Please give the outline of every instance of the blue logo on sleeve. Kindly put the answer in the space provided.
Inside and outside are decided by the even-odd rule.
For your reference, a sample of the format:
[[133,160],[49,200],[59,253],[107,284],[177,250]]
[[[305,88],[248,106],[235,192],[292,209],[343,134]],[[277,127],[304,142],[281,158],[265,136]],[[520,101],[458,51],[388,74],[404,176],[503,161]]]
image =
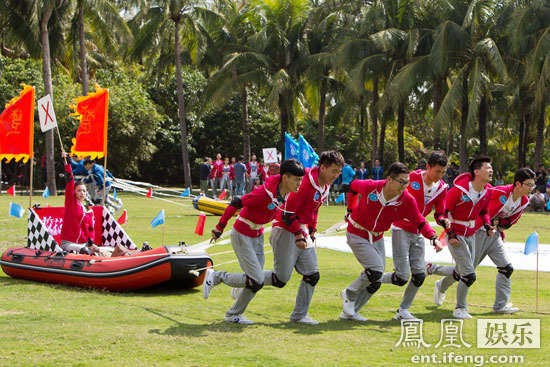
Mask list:
[[319,200],[319,195],[320,197],[319,192],[316,192],[314,196],[314,200],[317,201]]
[[372,201],[378,201],[378,195],[377,197],[376,193],[372,192],[374,193],[370,193],[368,196],[368,198]]
[[471,200],[467,195],[463,195],[461,198],[462,201],[467,202],[471,201]]
[[414,190],[419,190],[420,188],[420,184],[417,182],[413,182],[412,181],[411,186]]
[[269,205],[268,203],[268,209],[271,210],[275,209],[275,205],[274,203],[270,203]]
[[507,200],[507,197],[503,195],[501,197],[500,195],[499,201],[503,204],[505,204]]

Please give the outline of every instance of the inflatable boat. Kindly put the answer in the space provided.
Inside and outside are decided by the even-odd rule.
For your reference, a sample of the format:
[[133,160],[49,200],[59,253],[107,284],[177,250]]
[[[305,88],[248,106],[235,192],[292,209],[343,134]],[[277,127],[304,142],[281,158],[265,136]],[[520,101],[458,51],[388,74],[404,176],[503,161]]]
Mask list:
[[229,202],[215,199],[209,197],[204,195],[202,195],[194,198],[192,203],[194,208],[200,211],[205,212],[212,214],[218,215],[222,215],[229,204]]
[[[110,257],[92,256],[65,252],[58,246],[63,217],[64,208],[29,208],[28,237],[27,247],[15,247],[7,249],[2,255],[0,262],[3,272],[12,277],[50,283],[57,283],[89,288],[105,289],[112,291],[128,291],[163,285],[167,285],[178,288],[191,288],[203,284],[204,270],[214,263],[205,251],[192,251],[184,245],[159,247],[146,251],[140,251],[130,256]],[[102,246],[115,246],[119,244],[133,250],[138,249],[120,225],[114,219],[108,210],[101,207],[93,207],[96,218],[95,222],[96,238],[102,238]]]

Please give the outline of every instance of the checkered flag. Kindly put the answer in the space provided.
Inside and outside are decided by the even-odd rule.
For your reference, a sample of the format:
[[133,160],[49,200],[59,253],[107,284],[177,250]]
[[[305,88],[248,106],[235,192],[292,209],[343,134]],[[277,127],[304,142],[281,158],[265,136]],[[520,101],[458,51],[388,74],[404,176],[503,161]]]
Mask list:
[[113,247],[120,244],[131,250],[137,249],[137,247],[126,233],[122,227],[105,207],[103,207],[103,215],[102,226],[103,230],[102,235],[102,246],[109,246]]
[[28,224],[28,240],[27,247],[34,249],[57,252],[61,252],[63,251],[54,238],[49,232],[46,226],[40,218],[35,212],[32,208],[29,209]]

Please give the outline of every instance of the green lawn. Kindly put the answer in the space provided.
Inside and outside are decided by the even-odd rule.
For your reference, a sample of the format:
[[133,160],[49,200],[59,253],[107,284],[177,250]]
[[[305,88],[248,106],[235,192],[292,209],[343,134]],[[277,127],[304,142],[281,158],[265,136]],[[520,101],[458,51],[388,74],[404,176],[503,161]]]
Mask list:
[[[372,321],[362,324],[338,320],[341,309],[340,291],[356,277],[362,269],[352,255],[319,248],[318,252],[321,275],[309,314],[321,323],[317,326],[302,326],[288,322],[300,278],[296,274],[284,289],[263,288],[245,314],[257,323],[246,327],[222,322],[225,310],[231,305],[230,288],[222,285],[215,288],[206,302],[199,289],[184,291],[151,291],[120,294],[12,279],[0,272],[0,346],[0,366],[58,366],[62,365],[123,366],[159,365],[188,366],[327,366],[363,365],[368,366],[412,366],[411,359],[414,354],[455,353],[474,355],[521,355],[526,366],[547,366],[550,337],[548,325],[550,321],[550,273],[541,273],[539,299],[541,313],[535,315],[535,272],[515,271],[513,277],[513,302],[523,310],[514,318],[532,318],[541,319],[541,349],[476,349],[476,319],[464,321],[464,339],[474,346],[470,348],[434,348],[440,337],[440,320],[452,317],[455,286],[449,291],[446,303],[440,308],[433,307],[432,294],[435,277],[428,277],[411,309],[412,313],[424,320],[424,340],[433,346],[425,348],[395,347],[401,335],[400,323],[391,319],[398,305],[403,289],[385,284],[361,313]],[[153,199],[121,195],[130,218],[126,230],[138,245],[145,241],[154,246],[161,245],[161,226],[151,230],[149,222],[163,207],[166,211],[165,244],[177,244],[180,240],[192,244],[206,239],[193,234],[198,212],[191,208],[181,207]],[[513,318],[490,313],[494,294],[495,268],[481,267],[469,297],[470,311],[475,318]],[[0,250],[26,243],[26,220],[7,217],[9,197],[2,195],[0,201]],[[526,214],[518,225],[508,232],[508,240],[522,243],[530,232],[537,229],[542,243],[550,243],[549,217],[545,215]],[[322,208],[319,220],[320,231],[343,219],[344,209],[339,207]],[[213,256],[216,264],[234,259],[234,254]],[[231,245],[219,245],[209,250],[214,253],[230,250]],[[216,223],[218,217],[208,215],[205,232]],[[225,270],[238,271],[238,265],[234,263],[220,267]],[[61,205],[62,198],[48,198],[49,205]],[[265,268],[272,268],[272,254],[267,254]],[[28,198],[16,197],[15,202],[27,205]],[[37,196],[36,201],[43,204],[47,201]],[[389,259],[387,269],[393,268]]]

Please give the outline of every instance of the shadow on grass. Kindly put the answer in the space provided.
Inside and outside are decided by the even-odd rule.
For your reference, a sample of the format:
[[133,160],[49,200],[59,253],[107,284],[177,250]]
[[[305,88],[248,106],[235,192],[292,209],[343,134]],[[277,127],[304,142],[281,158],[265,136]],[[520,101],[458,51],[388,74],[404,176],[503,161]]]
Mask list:
[[25,284],[29,284],[36,283],[28,280],[12,278],[8,276],[0,276],[0,286],[8,286]]
[[183,323],[169,316],[158,310],[144,307],[144,310],[174,323],[175,325],[164,330],[158,329],[153,329],[149,330],[149,333],[160,335],[197,337],[206,337],[211,332],[221,332],[225,333],[229,332],[238,333],[242,332],[247,328],[258,326],[268,326],[267,324],[261,323],[256,323],[253,325],[244,325],[233,323],[229,323],[222,321],[218,321],[207,324],[191,324]]

